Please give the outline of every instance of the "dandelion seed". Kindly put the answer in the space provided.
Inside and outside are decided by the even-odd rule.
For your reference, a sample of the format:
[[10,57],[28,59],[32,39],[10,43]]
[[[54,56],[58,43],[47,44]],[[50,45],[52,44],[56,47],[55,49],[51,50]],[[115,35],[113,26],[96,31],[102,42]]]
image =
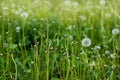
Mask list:
[[21,8],[20,8],[16,11],[14,11],[14,14],[18,15],[19,14],[24,10]]
[[95,61],[93,59],[91,66],[95,66]]
[[36,28],[32,29],[35,31],[36,31]]
[[106,4],[105,0],[100,0],[99,4],[101,5],[105,5]]
[[106,63],[104,66],[105,67],[107,67]]
[[86,21],[87,20],[86,16],[82,15],[81,17],[80,15],[80,19],[83,21]]
[[94,50],[98,51],[96,50],[100,50],[101,47],[99,46],[95,46],[94,49]]
[[111,54],[110,53],[110,51],[106,50],[105,53],[107,55]]
[[74,42],[77,44],[78,44],[78,41]]
[[96,5],[96,9],[100,10],[101,8],[102,7],[98,5],[97,7]]
[[23,18],[27,18],[29,16],[27,12],[23,12],[23,14],[22,12],[20,16]]
[[70,59],[71,57],[69,54],[68,58]]
[[6,7],[3,7],[3,10],[8,10],[8,7],[4,6]]
[[74,68],[77,66],[73,65],[73,69]]
[[9,32],[6,32],[7,35]]
[[70,45],[72,46],[76,43],[73,42],[71,42]]
[[20,43],[17,45],[21,46],[23,44]]
[[72,28],[72,25],[69,25],[67,28],[67,30],[72,30],[73,26]]
[[56,51],[58,48],[55,48]]
[[79,58],[81,57],[77,57],[77,60],[81,59]]
[[71,4],[70,0],[65,0],[64,3],[66,6],[70,6]]
[[40,42],[37,42],[37,44],[38,46]]
[[113,59],[115,59],[116,55],[115,57],[115,54],[110,54],[110,57]]
[[116,69],[116,65],[113,65],[112,68],[112,70],[115,70]]
[[34,64],[34,61],[31,61],[31,64]]
[[115,28],[113,29],[112,30],[112,34],[114,35],[119,34],[119,29]]
[[106,18],[110,18],[111,16],[111,14],[109,13],[107,13],[105,14]]
[[0,56],[3,56],[3,53],[0,53]]
[[99,59],[101,56],[99,53],[98,55]]
[[64,52],[63,55],[64,56],[68,53]]
[[55,48],[52,47],[49,49],[53,50]]
[[20,29],[19,25],[17,28],[16,26],[16,32],[20,32],[21,27]]
[[4,43],[4,48],[7,48],[8,46],[8,44],[6,43]]
[[72,6],[76,8],[78,7],[78,2],[72,2]]
[[93,12],[91,12],[90,15],[93,16],[96,14]]
[[82,41],[82,46],[87,47],[89,47],[91,44],[91,40],[88,38],[84,38]]
[[74,39],[73,38],[73,36],[71,35],[67,35],[67,38],[70,40]]

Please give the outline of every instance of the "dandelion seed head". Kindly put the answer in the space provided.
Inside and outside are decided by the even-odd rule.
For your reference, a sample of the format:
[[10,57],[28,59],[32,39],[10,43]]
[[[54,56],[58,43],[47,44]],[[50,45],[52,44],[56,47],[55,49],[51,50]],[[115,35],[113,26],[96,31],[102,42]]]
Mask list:
[[70,24],[67,28],[67,30],[72,30],[73,26],[71,25]]
[[105,53],[107,55],[111,54],[110,53],[110,51],[106,50]]
[[31,61],[31,64],[34,64],[34,61]]
[[112,70],[115,70],[117,66],[115,65],[113,65],[112,68]]
[[105,5],[106,4],[105,0],[100,0],[99,4],[101,5]]
[[67,37],[69,40],[73,40],[73,36],[72,35],[68,35]]
[[95,66],[95,61],[93,60],[91,65],[94,66]]
[[0,53],[0,56],[3,56],[3,53]]
[[74,8],[78,7],[78,2],[72,2],[73,7],[76,7]]
[[19,25],[17,28],[16,26],[16,32],[20,32],[21,27],[20,29]]
[[7,35],[9,32],[6,32]]
[[95,9],[99,9],[100,11],[101,7],[99,5],[95,7],[97,8]]
[[94,50],[98,51],[96,50],[100,50],[101,47],[99,46],[95,46],[94,49]]
[[7,48],[8,46],[8,44],[6,43],[4,43],[4,48]]
[[106,63],[104,66],[105,67],[107,67]]
[[81,57],[77,57],[77,60],[81,59],[79,58]]
[[88,38],[84,38],[82,41],[82,46],[87,47],[89,47],[91,44],[91,40]]
[[32,29],[35,31],[36,31],[36,28]]
[[3,9],[4,10],[8,10],[8,7],[4,6]]
[[22,12],[20,16],[23,18],[27,18],[29,16],[27,12]]
[[80,15],[80,19],[83,21],[86,21],[87,20],[86,16],[82,15],[81,17]]
[[71,1],[69,0],[65,0],[64,3],[66,6],[70,6],[71,5]]
[[110,18],[111,16],[111,14],[109,13],[107,13],[105,14],[106,18]]
[[119,34],[119,29],[115,28],[113,29],[112,30],[112,34],[114,35]]
[[115,57],[115,54],[110,54],[110,57],[113,59],[115,59],[116,55]]

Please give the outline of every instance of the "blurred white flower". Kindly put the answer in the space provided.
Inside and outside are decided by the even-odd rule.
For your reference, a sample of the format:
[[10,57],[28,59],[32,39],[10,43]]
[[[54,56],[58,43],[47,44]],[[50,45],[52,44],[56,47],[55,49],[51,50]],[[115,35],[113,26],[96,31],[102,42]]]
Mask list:
[[98,51],[96,50],[100,50],[101,47],[99,46],[95,46],[94,49],[94,50]]
[[17,9],[19,10],[15,10],[13,11],[15,15],[17,15],[21,13],[22,13],[23,9],[21,8]]
[[86,21],[87,18],[85,17],[87,16],[81,15],[80,18],[82,21]]
[[113,29],[112,30],[112,34],[116,34],[115,35],[119,33],[119,29],[115,28]]
[[7,15],[8,13],[8,7],[4,6],[6,7],[3,7],[3,15]]
[[116,57],[115,54],[110,54],[110,57],[113,59]]
[[89,47],[91,44],[91,40],[88,38],[84,38],[82,41],[82,46],[87,47]]
[[92,64],[92,66],[95,66],[95,61],[93,59]]
[[95,15],[95,12],[91,12],[90,15],[93,16]]
[[27,18],[29,16],[27,12],[22,12],[20,16],[23,18]]
[[4,10],[8,10],[8,7],[4,6],[3,9]]
[[6,32],[7,35],[9,32]]
[[72,25],[70,25],[65,29],[70,30],[72,30],[73,26],[72,28]]
[[21,27],[20,29],[19,25],[17,28],[16,26],[16,32],[20,32]]
[[71,1],[69,0],[65,0],[64,3],[66,6],[70,6],[71,5]]
[[113,65],[112,68],[112,70],[115,70],[117,66],[115,65]]
[[72,6],[76,8],[77,6],[78,8],[78,2],[72,2]]
[[106,18],[110,18],[111,16],[111,14],[109,13],[107,13],[105,14]]
[[7,48],[8,46],[8,44],[6,43],[4,43],[4,48]]
[[73,36],[71,35],[67,35],[68,40],[73,40]]
[[34,61],[31,61],[31,64],[34,64]]
[[101,6],[97,5],[99,6],[95,6],[97,7],[95,8],[100,10],[101,8]]
[[110,51],[106,50],[105,53],[107,55],[111,54],[110,53]]
[[36,28],[32,29],[35,31],[36,31]]
[[105,0],[100,0],[99,4],[101,5],[105,5],[106,4]]

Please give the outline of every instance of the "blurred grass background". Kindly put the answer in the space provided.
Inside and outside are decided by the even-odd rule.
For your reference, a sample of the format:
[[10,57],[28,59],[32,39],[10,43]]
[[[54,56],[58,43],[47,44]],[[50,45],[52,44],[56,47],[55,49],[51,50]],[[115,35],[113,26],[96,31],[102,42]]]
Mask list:
[[[105,5],[104,2],[100,6],[100,0],[42,0],[0,0],[0,65],[0,79],[3,80],[100,80],[100,79],[104,80],[108,79],[109,80],[120,80],[120,68],[119,66],[120,60],[119,56],[120,52],[120,42],[119,44],[120,39],[119,34],[113,36],[111,32],[113,28],[118,28],[120,31],[120,24],[119,20],[120,20],[119,0],[105,0]],[[92,40],[92,44],[89,48],[85,48],[81,45],[81,41],[84,37],[88,37]],[[93,51],[95,45],[98,45],[102,48],[98,51]],[[20,27],[20,32],[16,32],[16,27]],[[110,54],[116,55],[116,58],[111,58]],[[109,51],[109,54],[105,54],[106,51]],[[94,63],[95,61],[95,65],[93,65]]]

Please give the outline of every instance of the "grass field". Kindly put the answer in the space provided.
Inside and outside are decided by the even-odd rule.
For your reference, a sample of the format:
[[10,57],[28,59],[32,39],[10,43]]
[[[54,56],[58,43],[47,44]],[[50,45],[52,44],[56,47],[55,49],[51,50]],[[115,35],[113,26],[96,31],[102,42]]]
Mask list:
[[120,0],[0,0],[0,80],[120,80],[120,23],[120,11],[119,6]]

